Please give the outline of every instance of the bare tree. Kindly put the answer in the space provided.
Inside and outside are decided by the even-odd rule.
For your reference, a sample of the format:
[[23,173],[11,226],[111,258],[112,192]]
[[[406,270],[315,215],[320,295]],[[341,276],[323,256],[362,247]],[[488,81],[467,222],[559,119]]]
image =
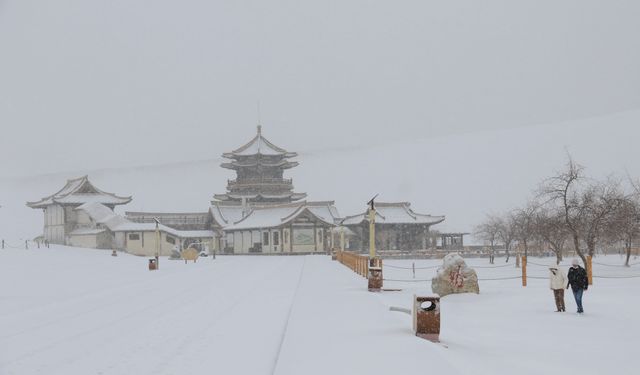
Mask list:
[[517,210],[513,213],[515,233],[515,237],[519,244],[524,247],[524,255],[528,257],[529,244],[535,237],[534,224],[534,220],[537,208],[537,205],[530,203],[525,207]]
[[616,211],[609,226],[609,235],[611,239],[622,241],[626,253],[625,266],[629,266],[631,251],[634,241],[640,238],[640,202],[637,195],[633,195],[625,198]]
[[619,182],[612,180],[608,180],[604,182],[598,182],[591,184],[578,195],[577,200],[577,216],[575,221],[578,225],[578,230],[590,256],[594,256],[597,243],[611,230],[607,227],[612,223],[616,213],[626,200],[620,188]]
[[511,247],[516,238],[516,230],[515,219],[513,213],[509,213],[500,218],[499,227],[498,237],[501,243],[505,246],[506,258],[505,262],[509,262]]
[[492,215],[488,215],[482,223],[478,225],[475,229],[475,233],[476,237],[485,241],[489,243],[491,251],[490,258],[490,263],[493,263],[494,256],[496,243],[499,238],[500,226],[501,222],[500,218]]
[[546,199],[547,203],[557,204],[571,237],[576,254],[581,258],[586,269],[587,265],[586,257],[580,246],[580,209],[578,195],[577,191],[579,182],[584,178],[583,173],[583,167],[575,163],[570,156],[564,171],[560,171],[554,176],[546,180],[541,189],[540,196]]
[[563,253],[565,245],[570,236],[562,213],[556,210],[545,207],[539,210],[536,214],[534,220],[534,229],[536,236],[547,244],[555,254],[557,264],[560,264],[563,258]]

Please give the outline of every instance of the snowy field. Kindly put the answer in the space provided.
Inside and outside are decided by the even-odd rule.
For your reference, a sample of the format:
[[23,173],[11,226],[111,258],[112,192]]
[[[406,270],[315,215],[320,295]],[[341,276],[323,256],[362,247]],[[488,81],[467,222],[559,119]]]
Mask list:
[[[439,261],[386,260],[385,278],[410,281],[385,281],[385,288],[404,288],[401,292],[367,293],[365,280],[327,256],[201,258],[197,264],[161,259],[159,272],[148,272],[146,259],[122,254],[115,259],[106,251],[59,247],[47,249],[0,249],[0,375],[59,374],[436,374],[635,374],[639,370],[633,357],[640,345],[639,303],[640,278],[598,278],[584,297],[585,315],[576,314],[572,295],[566,295],[568,313],[556,313],[544,266],[530,265],[529,274],[542,279],[530,279],[528,288],[520,287],[519,270],[497,258],[494,268],[477,268],[482,294],[446,296],[442,301],[442,346],[412,336],[410,315],[389,311],[390,306],[411,308],[411,295],[431,293],[430,284],[424,280],[431,278]],[[640,276],[640,263],[629,268],[616,266],[623,262],[618,256],[598,257],[593,272],[599,276]],[[470,265],[490,267],[486,259],[468,259]],[[531,263],[552,264],[552,258],[531,258]],[[417,268],[415,279],[410,268],[414,261]]]

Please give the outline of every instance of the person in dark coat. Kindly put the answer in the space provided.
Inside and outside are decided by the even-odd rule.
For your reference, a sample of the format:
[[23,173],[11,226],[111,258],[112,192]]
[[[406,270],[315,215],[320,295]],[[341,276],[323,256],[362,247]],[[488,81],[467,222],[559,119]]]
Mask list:
[[568,272],[568,277],[567,290],[571,286],[574,297],[578,308],[577,313],[583,313],[584,311],[582,301],[583,292],[588,289],[588,278],[587,273],[585,269],[579,265],[578,259],[574,259],[572,262],[572,266]]

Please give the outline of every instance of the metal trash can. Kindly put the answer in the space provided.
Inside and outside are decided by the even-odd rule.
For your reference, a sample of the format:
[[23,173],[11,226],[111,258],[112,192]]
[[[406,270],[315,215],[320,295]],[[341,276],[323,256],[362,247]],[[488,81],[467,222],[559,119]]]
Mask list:
[[148,266],[149,270],[156,270],[157,268],[156,259],[151,258],[153,259],[149,259],[149,264]]
[[416,336],[435,342],[439,342],[440,324],[440,296],[436,294],[429,296],[418,296],[414,295],[413,312],[413,329]]

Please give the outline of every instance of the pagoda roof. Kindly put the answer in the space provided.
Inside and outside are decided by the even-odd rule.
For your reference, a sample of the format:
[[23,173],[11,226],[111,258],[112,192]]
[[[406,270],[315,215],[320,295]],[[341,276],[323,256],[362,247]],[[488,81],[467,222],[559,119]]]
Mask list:
[[235,158],[244,156],[261,155],[266,155],[281,156],[287,158],[298,156],[296,152],[289,152],[275,145],[262,136],[261,129],[261,125],[258,125],[256,136],[246,144],[228,153],[224,153],[223,156],[227,158]]
[[57,192],[52,195],[45,197],[38,201],[32,202],[27,202],[27,206],[33,208],[43,208],[49,205],[56,204],[80,205],[87,203],[100,203],[106,205],[120,205],[128,203],[132,200],[131,196],[127,197],[123,197],[97,189],[89,180],[86,175],[79,178],[67,180],[65,186]]
[[222,201],[239,201],[243,199],[252,200],[261,199],[290,199],[294,201],[302,199],[306,197],[306,193],[295,193],[273,194],[265,194],[261,193],[251,194],[239,194],[227,193],[225,194],[215,194],[214,199]]
[[229,169],[237,169],[247,167],[259,166],[274,167],[279,167],[283,169],[289,169],[297,166],[300,164],[297,162],[293,162],[285,160],[279,160],[276,162],[270,162],[267,160],[257,159],[252,160],[234,161],[230,162],[221,164],[221,167]]
[[[409,202],[400,202],[394,203],[380,202],[375,204],[376,212],[376,224],[428,224],[430,225],[437,224],[445,220],[445,216],[435,216],[417,213],[412,210]],[[360,214],[346,217],[341,222],[342,225],[357,225],[368,221],[368,211]]]

